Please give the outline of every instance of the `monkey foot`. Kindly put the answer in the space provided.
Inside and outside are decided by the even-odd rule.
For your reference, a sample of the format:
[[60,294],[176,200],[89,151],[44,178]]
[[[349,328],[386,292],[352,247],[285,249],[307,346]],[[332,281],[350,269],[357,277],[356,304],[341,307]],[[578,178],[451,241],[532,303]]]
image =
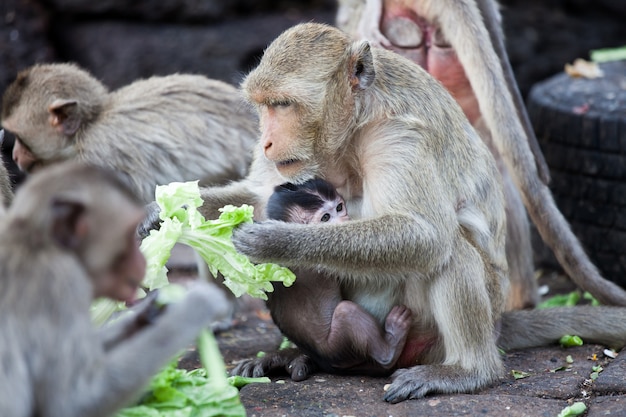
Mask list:
[[301,381],[306,379],[318,368],[311,358],[303,353],[297,348],[285,349],[275,352],[267,354],[261,358],[256,358],[245,360],[237,365],[232,371],[232,375],[238,375],[246,377],[260,377],[267,376],[272,373],[287,372],[293,381]]
[[393,307],[387,316],[385,322],[386,339],[391,345],[399,342],[405,338],[407,334],[412,321],[412,314],[410,309],[403,305],[399,305]]

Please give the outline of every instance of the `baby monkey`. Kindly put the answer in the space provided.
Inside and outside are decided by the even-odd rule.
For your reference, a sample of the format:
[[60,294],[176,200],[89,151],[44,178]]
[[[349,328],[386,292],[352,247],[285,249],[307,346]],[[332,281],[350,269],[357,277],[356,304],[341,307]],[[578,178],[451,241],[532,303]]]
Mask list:
[[[356,371],[372,374],[386,374],[393,369],[404,347],[411,322],[411,311],[404,305],[394,306],[385,318],[384,330],[372,315],[354,302],[344,299],[339,282],[321,271],[309,270],[296,270],[297,279],[289,289],[277,284],[275,291],[268,295],[268,307],[275,323],[285,334],[289,334],[292,341],[314,359],[318,366],[327,371],[333,370]],[[306,224],[313,223],[339,223],[349,220],[344,200],[330,183],[321,179],[313,179],[301,184],[286,183],[276,187],[267,204],[267,215],[269,219]]]

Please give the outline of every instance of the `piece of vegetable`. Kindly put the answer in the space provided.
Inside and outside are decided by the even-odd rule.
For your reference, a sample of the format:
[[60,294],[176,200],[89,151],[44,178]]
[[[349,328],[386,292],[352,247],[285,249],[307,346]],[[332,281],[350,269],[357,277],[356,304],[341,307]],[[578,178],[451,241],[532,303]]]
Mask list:
[[559,341],[560,345],[563,347],[568,347],[581,346],[583,345],[583,341],[579,336],[573,335],[564,335]]
[[238,297],[245,293],[258,298],[267,299],[266,292],[274,291],[271,281],[279,281],[288,287],[295,281],[295,276],[289,269],[270,263],[255,265],[250,262],[246,256],[237,252],[231,240],[233,228],[239,224],[253,222],[253,207],[246,205],[240,207],[226,206],[220,210],[221,214],[218,220],[205,220],[197,209],[202,203],[197,181],[182,183],[174,183],[164,186],[157,186],[155,194],[157,203],[161,209],[160,216],[162,222],[159,230],[153,230],[144,240],[140,248],[148,260],[148,266],[144,284],[150,289],[159,288],[167,285],[167,271],[165,264],[169,258],[172,247],[177,241],[195,249],[207,263],[213,276],[217,276],[218,271],[225,277],[224,284]]
[[597,365],[592,367],[592,372],[590,375],[590,379],[595,380],[596,380],[599,375],[603,370],[603,367],[599,365]]
[[[240,224],[253,222],[253,207],[246,205],[240,207],[228,206],[222,207],[219,219],[206,221],[197,209],[202,203],[197,181],[181,183],[176,182],[156,187],[155,198],[161,210],[159,214],[161,221],[159,230],[153,230],[142,242],[140,249],[146,258],[147,263],[146,274],[142,285],[150,290],[168,286],[167,269],[165,265],[169,258],[173,247],[178,241],[195,249],[207,263],[213,276],[217,276],[218,270],[224,277],[224,284],[238,297],[244,294],[267,300],[266,292],[274,291],[271,281],[279,281],[288,287],[295,281],[295,276],[289,269],[270,263],[256,265],[251,263],[246,256],[237,252],[231,240],[233,228]],[[103,324],[113,312],[125,309],[125,305],[108,300],[98,300],[92,305],[91,314],[95,324]],[[143,290],[139,290],[138,299],[145,295]]]
[[571,405],[566,407],[559,413],[557,417],[571,417],[578,416],[582,414],[586,411],[587,407],[586,406],[583,402],[576,402]]
[[[211,416],[242,417],[246,415],[245,409],[240,401],[237,387],[253,382],[269,382],[269,378],[228,379],[224,363],[216,341],[212,333],[204,329],[199,336],[197,346],[203,368],[191,371],[187,371],[177,368],[177,361],[173,361],[163,369],[152,380],[139,405],[127,408],[119,412],[115,417],[135,417],[139,416],[156,417],[207,417]],[[171,284],[159,290],[155,301],[159,306],[180,301],[184,296],[186,290],[181,285]]]
[[565,306],[574,306],[578,304],[580,300],[581,296],[580,291],[576,290],[566,294],[559,294],[552,297],[538,304],[536,308],[540,309]]
[[511,373],[513,377],[517,380],[517,379],[521,379],[526,378],[530,376],[530,373],[524,372],[525,371],[512,370]]
[[622,60],[626,59],[626,45],[621,47],[613,48],[606,48],[594,50],[593,49],[590,53],[591,60],[595,62],[604,62]]

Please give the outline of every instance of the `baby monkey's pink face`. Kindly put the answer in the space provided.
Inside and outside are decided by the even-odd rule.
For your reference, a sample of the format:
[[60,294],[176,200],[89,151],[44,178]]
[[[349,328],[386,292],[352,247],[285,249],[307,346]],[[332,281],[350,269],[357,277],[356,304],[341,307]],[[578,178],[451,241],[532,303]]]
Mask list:
[[322,206],[318,210],[297,205],[292,206],[287,209],[287,220],[291,222],[305,224],[328,223],[339,223],[350,220],[346,208],[345,203],[342,197],[338,196],[332,199],[324,199],[324,197],[320,196],[324,201]]
[[343,198],[339,197],[329,201],[325,201],[322,207],[313,213],[308,223],[338,223],[350,220]]

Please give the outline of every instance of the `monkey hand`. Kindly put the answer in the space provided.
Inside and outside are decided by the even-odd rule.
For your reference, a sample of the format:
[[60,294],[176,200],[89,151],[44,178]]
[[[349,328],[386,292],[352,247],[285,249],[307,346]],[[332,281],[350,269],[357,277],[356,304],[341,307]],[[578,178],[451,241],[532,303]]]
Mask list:
[[137,234],[142,240],[149,235],[151,230],[155,230],[159,229],[160,219],[159,215],[160,211],[160,208],[156,202],[151,202],[145,206],[145,210],[146,214],[144,218],[140,223],[137,228]]
[[218,320],[226,316],[231,310],[230,303],[223,291],[216,286],[200,280],[193,280],[187,287],[187,292],[181,300],[168,306],[158,321],[168,320],[172,322],[183,323],[195,323],[207,327],[214,321]]
[[238,364],[232,371],[232,375],[239,375],[245,377],[262,377],[277,372],[287,372],[293,381],[302,381],[306,379],[315,372],[317,366],[310,357],[303,353],[298,348],[289,348],[267,354],[261,358],[256,358],[245,360]]
[[294,247],[289,236],[292,235],[291,231],[303,225],[270,220],[264,222],[249,224],[240,224],[233,232],[232,240],[236,249],[250,258],[251,261],[256,263],[269,262],[284,264],[290,261],[294,263],[293,251]]
[[135,321],[138,328],[140,328],[154,323],[161,314],[162,314],[166,307],[157,301],[158,291],[159,290],[149,291],[146,297],[139,301],[137,305],[132,308],[136,313],[136,317]]

